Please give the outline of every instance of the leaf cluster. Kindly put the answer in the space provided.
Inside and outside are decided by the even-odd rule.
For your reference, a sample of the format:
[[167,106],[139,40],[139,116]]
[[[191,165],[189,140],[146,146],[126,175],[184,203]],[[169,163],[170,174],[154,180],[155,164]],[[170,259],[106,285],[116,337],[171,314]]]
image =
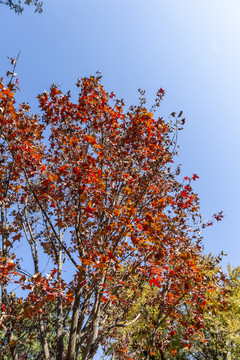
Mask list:
[[35,11],[36,13],[40,13],[43,11],[42,6],[42,2],[39,0],[25,0],[24,2],[20,0],[0,0],[0,4],[2,4],[8,6],[10,9],[15,11],[15,13],[19,15],[22,14],[23,10],[24,10],[24,6],[28,6],[31,5],[35,7]]

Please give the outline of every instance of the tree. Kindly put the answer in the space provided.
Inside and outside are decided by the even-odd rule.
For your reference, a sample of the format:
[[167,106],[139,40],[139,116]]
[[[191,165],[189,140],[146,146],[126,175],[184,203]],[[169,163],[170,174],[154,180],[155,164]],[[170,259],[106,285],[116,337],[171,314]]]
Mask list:
[[42,2],[39,0],[25,0],[24,2],[20,0],[0,0],[0,4],[2,4],[6,5],[11,9],[15,11],[18,15],[22,14],[22,13],[24,9],[24,5],[33,5],[35,8],[35,12],[40,13],[42,12]]
[[[138,298],[132,310],[128,315],[128,320],[131,325],[126,329],[122,328],[118,329],[114,339],[108,343],[105,349],[105,355],[112,355],[114,359],[122,360],[124,358],[119,350],[119,343],[128,347],[128,355],[133,359],[138,360],[145,359],[147,354],[146,349],[150,348],[150,359],[168,360],[173,359],[179,360],[196,359],[202,360],[219,359],[208,356],[204,357],[197,357],[197,351],[209,346],[208,325],[206,319],[210,312],[222,312],[226,310],[226,290],[227,281],[225,276],[217,266],[221,258],[210,255],[204,255],[200,260],[198,264],[201,268],[204,286],[201,290],[193,281],[191,289],[181,289],[182,285],[179,281],[177,285],[178,289],[178,295],[173,302],[173,307],[168,312],[168,305],[157,301],[159,294],[159,290],[148,283],[146,283],[141,294],[141,298]],[[140,306],[150,297],[151,299],[143,310],[141,318],[131,324],[131,320],[135,318]],[[156,329],[156,337],[154,347],[152,343],[152,328]],[[167,295],[172,299],[174,295],[173,291]],[[219,347],[219,351],[225,351],[223,346]],[[211,301],[208,299],[211,294]],[[183,296],[178,296],[180,292]]]
[[198,360],[204,360],[208,359],[213,360],[237,360],[240,356],[240,319],[239,312],[240,308],[239,299],[239,293],[240,289],[239,278],[240,269],[238,266],[232,270],[230,266],[228,266],[228,281],[226,281],[216,288],[214,292],[208,294],[207,306],[204,311],[204,318],[203,316],[204,328],[203,333],[205,341],[203,343],[197,339],[194,341],[186,359],[191,359],[191,356]]
[[[206,304],[203,308],[201,322],[198,327],[194,325],[196,309],[196,304],[193,305],[187,295],[181,304],[178,304],[178,318],[170,316],[161,323],[158,330],[160,341],[166,344],[152,351],[152,359],[159,360],[169,360],[173,359],[178,360],[235,360],[239,359],[240,353],[240,329],[239,306],[239,278],[240,268],[238,267],[232,270],[228,265],[228,275],[223,273],[221,268],[218,265],[219,261],[212,256],[204,257],[203,261],[205,277],[210,278],[210,285],[206,289],[206,296],[205,300]],[[118,332],[118,341],[124,344],[128,343],[129,354],[134,359],[145,359],[145,355],[144,351],[151,335],[149,330],[156,321],[158,315],[157,306],[153,301],[144,310],[143,317],[136,322],[128,329],[120,329]],[[115,359],[122,359],[122,357],[115,348],[113,342],[106,350],[106,355],[113,354]],[[148,284],[142,294],[142,301],[151,291]],[[129,314],[130,318],[135,314]]]
[[[16,108],[15,95],[18,85],[14,78],[14,72],[7,72],[11,79],[8,85],[0,84],[0,178],[1,224],[2,248],[0,256],[1,276],[1,355],[3,359],[23,359],[30,350],[32,359],[59,360],[93,359],[99,346],[115,338],[117,343],[116,329],[129,327],[128,319],[147,282],[153,289],[154,299],[147,298],[140,305],[132,323],[141,317],[146,307],[154,301],[158,306],[158,320],[151,330],[151,338],[146,351],[146,359],[151,358],[151,352],[157,342],[156,337],[158,326],[170,313],[177,317],[176,306],[186,296],[199,305],[195,308],[197,323],[201,320],[201,309],[204,305],[204,290],[205,282],[199,260],[202,252],[199,231],[198,199],[191,186],[197,175],[178,181],[179,167],[174,167],[173,159],[177,155],[176,148],[177,131],[183,126],[182,111],[178,116],[173,112],[168,122],[155,115],[164,94],[163,88],[158,91],[155,103],[149,112],[145,106],[144,92],[140,91],[140,104],[124,112],[124,102],[102,88],[100,76],[79,79],[77,83],[80,93],[76,103],[71,101],[70,93],[64,95],[56,85],[52,85],[49,91],[38,96],[42,116],[30,114],[30,107],[25,103]],[[12,293],[12,283],[22,288],[19,294]],[[48,275],[41,261],[45,256],[48,262]],[[128,350],[119,343],[119,349],[126,358]],[[18,243],[24,248],[24,255],[17,253]],[[35,348],[29,350],[28,344],[34,343]],[[27,261],[32,258],[32,271]]]

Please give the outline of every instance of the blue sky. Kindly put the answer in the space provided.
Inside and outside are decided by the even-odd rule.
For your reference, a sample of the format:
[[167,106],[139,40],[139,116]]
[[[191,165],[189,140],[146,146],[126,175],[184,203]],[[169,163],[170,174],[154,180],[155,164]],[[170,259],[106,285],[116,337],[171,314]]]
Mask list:
[[33,111],[38,111],[35,96],[49,87],[51,83],[61,84],[63,90],[75,90],[74,85],[78,77],[94,74],[98,70],[102,71],[103,78],[102,82],[106,89],[115,92],[119,98],[125,98],[127,105],[137,103],[138,97],[137,88],[145,88],[150,103],[159,87],[165,88],[166,94],[160,111],[166,117],[173,111],[183,110],[186,121],[185,129],[179,137],[180,155],[176,162],[182,163],[182,175],[187,176],[197,172],[200,178],[194,188],[199,193],[203,218],[207,218],[218,211],[223,210],[225,217],[223,222],[217,224],[204,232],[204,241],[206,252],[211,251],[217,255],[222,249],[228,254],[223,263],[229,262],[234,266],[240,265],[239,254],[240,249],[238,232],[240,213],[239,177],[240,173],[239,159],[240,149],[239,141],[240,131],[239,117],[240,77],[240,0],[101,0],[45,0],[43,14],[34,14],[33,9],[27,8],[21,17],[16,15],[6,7],[0,5],[1,36],[0,59],[0,72],[3,76],[10,66],[6,56],[16,56],[20,49],[21,54],[17,69],[21,90],[18,96],[18,101],[28,101],[33,107]]

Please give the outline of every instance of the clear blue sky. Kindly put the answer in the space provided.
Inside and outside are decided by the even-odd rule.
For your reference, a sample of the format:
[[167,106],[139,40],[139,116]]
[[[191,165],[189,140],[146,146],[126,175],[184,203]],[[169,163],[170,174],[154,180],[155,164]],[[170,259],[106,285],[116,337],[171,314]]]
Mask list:
[[125,98],[127,104],[136,103],[138,98],[137,88],[145,88],[151,101],[157,89],[161,87],[167,91],[161,110],[166,115],[174,111],[183,110],[187,121],[179,140],[180,150],[179,163],[183,164],[183,177],[197,172],[200,178],[195,185],[195,190],[199,193],[203,217],[207,218],[217,211],[224,210],[225,220],[204,232],[205,249],[217,254],[222,250],[229,254],[224,261],[225,265],[228,261],[235,266],[240,265],[239,253],[240,249],[239,239],[240,207],[239,180],[240,130],[239,113],[240,93],[240,0],[234,0],[67,0],[45,0],[43,14],[39,15],[34,13],[32,8],[27,8],[21,17],[16,15],[6,7],[0,5],[1,38],[0,57],[0,73],[4,74],[9,69],[7,56],[16,56],[21,49],[21,55],[17,68],[21,91],[19,101],[28,101],[37,112],[36,95],[48,88],[51,83],[61,84],[63,90],[73,89],[78,77],[94,74],[99,69],[102,73],[104,86],[110,91],[114,90],[119,98]]

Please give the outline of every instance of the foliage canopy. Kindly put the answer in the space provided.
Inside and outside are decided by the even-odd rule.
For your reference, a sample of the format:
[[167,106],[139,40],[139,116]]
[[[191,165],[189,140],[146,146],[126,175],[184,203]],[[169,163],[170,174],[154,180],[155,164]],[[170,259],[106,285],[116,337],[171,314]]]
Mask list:
[[[205,291],[211,285],[203,270],[201,261],[202,251],[199,229],[202,225],[200,220],[198,199],[191,186],[197,175],[178,180],[180,169],[173,162],[177,153],[176,141],[178,132],[184,123],[181,112],[177,115],[173,112],[167,122],[155,114],[164,94],[163,88],[159,90],[154,104],[150,111],[145,106],[144,92],[140,91],[140,104],[125,111],[123,100],[116,99],[115,95],[104,90],[99,75],[77,80],[79,95],[76,102],[72,102],[70,93],[65,94],[55,85],[38,97],[42,115],[31,114],[28,104],[15,105],[15,95],[18,85],[14,73],[8,72],[11,79],[7,86],[0,82],[0,191],[2,248],[0,255],[1,313],[1,358],[24,359],[27,355],[33,359],[81,360],[92,359],[100,345],[104,346],[114,341],[117,351],[124,358],[128,358],[128,346],[118,340],[116,329],[126,328],[143,316],[145,310],[154,302],[157,319],[149,331],[150,339],[145,349],[146,359],[150,359],[155,348],[161,348],[165,345],[157,337],[159,325],[169,317],[167,336],[176,330],[181,321],[179,307],[183,302],[194,308],[195,320],[191,326],[198,328],[205,303]],[[11,289],[13,283],[21,289],[17,294]],[[149,283],[147,295],[142,302],[145,285]],[[24,250],[24,255],[17,250],[20,245]],[[214,216],[218,220],[222,214]]]

